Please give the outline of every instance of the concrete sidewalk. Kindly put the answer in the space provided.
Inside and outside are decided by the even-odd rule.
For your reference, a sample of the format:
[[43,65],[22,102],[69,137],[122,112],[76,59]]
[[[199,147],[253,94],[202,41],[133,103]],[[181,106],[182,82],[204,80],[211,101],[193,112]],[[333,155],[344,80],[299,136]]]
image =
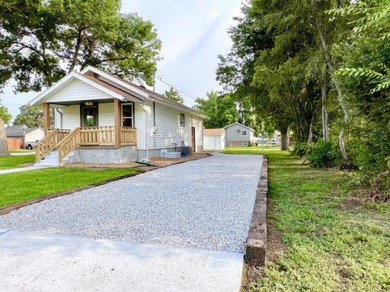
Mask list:
[[0,175],[3,174],[13,173],[22,172],[30,171],[35,170],[47,168],[52,167],[54,166],[37,166],[33,165],[33,166],[18,168],[14,168],[10,169],[0,170]]
[[35,233],[10,230],[0,230],[0,272],[2,280],[1,291],[5,292],[12,291],[54,291],[58,292],[65,291],[168,291],[224,291],[239,291],[243,264],[243,254],[217,251],[210,251],[187,248],[176,248],[158,245],[142,244],[105,240],[97,240],[83,237],[50,235],[42,235]]

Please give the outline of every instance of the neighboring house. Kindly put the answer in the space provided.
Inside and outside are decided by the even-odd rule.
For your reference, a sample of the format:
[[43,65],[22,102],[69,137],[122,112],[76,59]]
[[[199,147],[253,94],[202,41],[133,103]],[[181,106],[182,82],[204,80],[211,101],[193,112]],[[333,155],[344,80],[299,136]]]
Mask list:
[[225,131],[222,127],[218,129],[204,129],[204,149],[207,150],[223,150],[225,147]]
[[230,146],[228,147],[235,146],[249,146],[250,143],[254,144],[254,130],[249,127],[243,125],[239,123],[235,123],[225,127],[225,145]]
[[27,148],[32,149],[35,145],[37,140],[41,140],[44,136],[44,130],[40,128],[29,128],[18,126],[10,126],[5,128],[7,139],[8,149],[16,149]]
[[[60,164],[79,162],[90,163],[122,163],[144,158],[158,156],[163,152],[172,151],[183,145],[191,147],[194,152],[203,151],[203,120],[205,116],[182,104],[173,101],[162,95],[112,75],[93,67],[89,66],[80,73],[72,72],[67,75],[50,88],[40,94],[29,103],[31,105],[44,107],[45,124],[44,128],[46,135],[42,142],[37,145],[37,161],[46,156],[46,161],[54,159]],[[54,115],[54,129],[49,129],[52,111]]]

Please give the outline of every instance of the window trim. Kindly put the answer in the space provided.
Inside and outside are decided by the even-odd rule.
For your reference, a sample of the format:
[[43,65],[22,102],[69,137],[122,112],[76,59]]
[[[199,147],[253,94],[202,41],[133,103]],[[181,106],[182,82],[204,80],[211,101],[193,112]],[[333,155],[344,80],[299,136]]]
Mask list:
[[125,102],[127,103],[122,103],[121,106],[121,126],[124,127],[124,123],[123,123],[125,118],[123,117],[123,107],[125,106],[129,106],[130,104],[132,111],[132,117],[130,118],[126,118],[127,119],[131,119],[132,123],[131,122],[132,126],[130,127],[135,127],[135,107],[133,102]]
[[181,127],[185,127],[185,114],[181,113],[179,115],[179,126]]
[[[241,136],[248,136],[248,131],[246,130],[242,130],[241,132]],[[244,133],[245,133],[245,134],[244,135]]]

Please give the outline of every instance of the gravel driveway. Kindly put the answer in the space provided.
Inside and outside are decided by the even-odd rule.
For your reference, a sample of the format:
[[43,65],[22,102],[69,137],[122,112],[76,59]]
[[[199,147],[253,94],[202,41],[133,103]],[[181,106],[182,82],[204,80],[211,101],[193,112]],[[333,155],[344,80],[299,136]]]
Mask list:
[[73,235],[141,243],[163,244],[180,247],[193,247],[203,249],[236,252],[243,252],[252,212],[262,161],[261,156],[247,155],[227,155],[217,154],[211,157],[159,169],[133,177],[113,182],[105,185],[31,205],[0,217],[0,228],[12,228],[21,231],[31,231],[48,234]]

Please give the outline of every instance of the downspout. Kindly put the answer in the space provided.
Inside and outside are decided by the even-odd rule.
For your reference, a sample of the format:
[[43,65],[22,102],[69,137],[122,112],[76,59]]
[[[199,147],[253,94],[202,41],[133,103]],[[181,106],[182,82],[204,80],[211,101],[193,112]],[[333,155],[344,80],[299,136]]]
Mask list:
[[146,154],[146,158],[145,156],[144,160],[148,160],[149,158],[148,159],[148,154],[147,137],[147,128],[146,113],[147,111],[144,105],[145,104],[141,104],[141,107],[143,111],[144,125],[144,142]]
[[60,108],[55,108],[56,112],[60,115],[60,127],[58,128],[62,129],[63,125],[63,113],[58,109]]

